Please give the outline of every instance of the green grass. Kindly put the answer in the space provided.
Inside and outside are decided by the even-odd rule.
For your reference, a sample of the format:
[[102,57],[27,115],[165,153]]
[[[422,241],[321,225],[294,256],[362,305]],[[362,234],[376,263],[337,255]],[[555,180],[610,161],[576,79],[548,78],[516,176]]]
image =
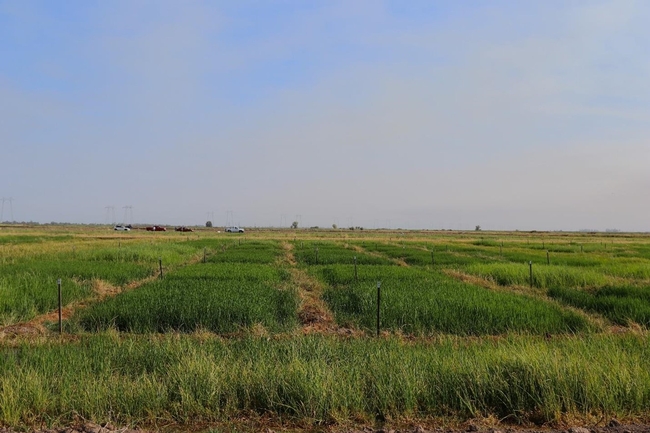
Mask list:
[[239,243],[231,244],[227,249],[219,250],[215,253],[210,255],[208,261],[211,263],[243,263],[272,264],[280,255],[282,250],[277,242],[246,241],[240,245]]
[[154,245],[148,244],[125,244],[120,247],[118,243],[112,247],[79,244],[78,247],[66,246],[65,250],[58,249],[49,254],[44,254],[24,255],[12,258],[0,265],[0,324],[10,324],[30,319],[35,316],[55,309],[58,304],[56,280],[60,278],[62,282],[62,299],[64,305],[91,296],[93,280],[101,280],[116,286],[123,286],[130,282],[152,276],[158,269],[158,261],[161,257],[165,267],[176,265],[188,259],[197,252],[196,248],[190,246],[174,244]]
[[297,241],[292,243],[294,244],[294,255],[299,264],[306,265],[343,264],[353,264],[355,256],[358,265],[384,265],[392,263],[388,259],[367,254],[347,248],[340,244],[324,242],[305,242]]
[[628,325],[633,322],[646,326],[650,326],[650,287],[605,287],[592,291],[556,287],[549,289],[548,293],[550,297],[556,298],[566,304],[603,315],[617,324]]
[[294,291],[277,289],[282,280],[288,278],[288,273],[263,265],[221,264],[201,264],[185,267],[182,272],[170,275],[161,280],[150,283],[136,290],[124,293],[80,312],[74,319],[83,329],[94,331],[115,328],[121,331],[138,333],[175,331],[186,332],[202,329],[220,333],[237,332],[254,325],[259,324],[272,331],[288,330],[295,326],[297,321],[297,296]]
[[[460,253],[458,247],[453,250],[444,249],[439,246],[435,247],[431,246],[427,247],[418,247],[407,244],[402,245],[374,242],[368,242],[365,247],[366,250],[383,254],[394,259],[400,259],[410,265],[419,266],[435,265],[452,266],[461,265],[486,260],[481,257],[473,257]],[[432,257],[431,250],[433,250],[434,255],[432,263]]]
[[[608,285],[611,281],[606,275],[592,268],[580,268],[557,265],[533,265],[533,286],[538,288],[557,287],[594,287]],[[530,269],[528,264],[506,263],[494,263],[492,264],[473,264],[466,267],[466,272],[489,280],[503,286],[514,285],[530,285]]]
[[0,423],[7,425],[59,425],[79,417],[97,422],[151,424],[215,422],[255,415],[277,417],[314,425],[349,420],[408,420],[434,416],[455,417],[461,419],[491,416],[516,422],[561,422],[565,417],[601,416],[624,418],[646,415],[650,399],[650,343],[646,337],[595,336],[589,339],[565,338],[549,341],[531,337],[473,341],[450,338],[434,343],[405,343],[395,339],[368,339],[346,340],[322,337],[303,337],[275,340],[249,338],[221,341],[171,337],[117,339],[109,335],[100,335],[69,344],[51,343],[0,348]]
[[371,331],[375,329],[376,319],[377,292],[375,282],[381,275],[381,321],[383,329],[419,335],[426,335],[439,332],[462,335],[477,335],[500,334],[509,332],[548,333],[578,332],[588,330],[589,326],[584,318],[544,301],[510,293],[489,291],[483,288],[456,281],[439,273],[419,271],[415,269],[400,270],[394,277],[389,269],[369,279],[367,274],[362,275],[358,283],[354,282],[349,269],[327,267],[319,270],[325,281],[333,285],[325,291],[323,297],[334,312],[338,322],[344,325],[352,324]]

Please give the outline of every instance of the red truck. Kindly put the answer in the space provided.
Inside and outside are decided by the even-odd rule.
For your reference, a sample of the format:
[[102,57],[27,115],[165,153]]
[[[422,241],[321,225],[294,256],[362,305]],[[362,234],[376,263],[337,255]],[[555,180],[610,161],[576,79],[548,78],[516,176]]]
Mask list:
[[163,226],[153,225],[155,226],[150,226],[146,227],[146,230],[149,231],[166,231],[166,228]]

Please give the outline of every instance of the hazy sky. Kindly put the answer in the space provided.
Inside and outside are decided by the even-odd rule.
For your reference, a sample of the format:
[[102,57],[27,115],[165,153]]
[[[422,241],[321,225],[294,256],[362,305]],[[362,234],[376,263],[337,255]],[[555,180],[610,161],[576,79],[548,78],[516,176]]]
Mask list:
[[[114,206],[117,223],[123,219],[125,205],[132,205],[133,222],[202,225],[213,211],[215,224],[223,225],[230,210],[235,223],[247,226],[279,226],[300,218],[302,225],[421,228],[550,230],[607,229],[650,231],[650,1],[494,1],[362,1],[190,1],[98,0],[58,1],[0,0],[0,197],[11,197],[15,220],[106,223],[106,206]],[[3,219],[9,219],[9,202],[5,202]]]

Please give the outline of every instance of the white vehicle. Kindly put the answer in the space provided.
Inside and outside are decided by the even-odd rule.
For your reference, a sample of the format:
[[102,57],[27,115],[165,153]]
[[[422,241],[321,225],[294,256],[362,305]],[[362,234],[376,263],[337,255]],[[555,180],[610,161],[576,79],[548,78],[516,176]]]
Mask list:
[[244,229],[237,226],[232,226],[234,227],[229,227],[225,228],[225,232],[236,233],[244,233]]
[[117,225],[115,225],[114,228],[115,231],[130,231],[131,229],[132,228],[119,224]]

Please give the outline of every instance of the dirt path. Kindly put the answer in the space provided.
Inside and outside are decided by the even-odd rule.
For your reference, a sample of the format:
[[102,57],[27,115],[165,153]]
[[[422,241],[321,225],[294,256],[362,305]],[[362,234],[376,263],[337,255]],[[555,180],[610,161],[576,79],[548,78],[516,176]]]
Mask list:
[[321,283],[301,269],[296,266],[296,261],[293,252],[293,245],[287,242],[283,242],[282,245],[284,252],[281,262],[288,265],[288,269],[291,274],[291,282],[293,286],[297,288],[300,299],[300,305],[298,313],[299,319],[302,325],[302,334],[320,333],[329,334],[341,334],[348,335],[360,333],[362,331],[339,327],[336,322],[332,313],[322,299],[323,287]]

